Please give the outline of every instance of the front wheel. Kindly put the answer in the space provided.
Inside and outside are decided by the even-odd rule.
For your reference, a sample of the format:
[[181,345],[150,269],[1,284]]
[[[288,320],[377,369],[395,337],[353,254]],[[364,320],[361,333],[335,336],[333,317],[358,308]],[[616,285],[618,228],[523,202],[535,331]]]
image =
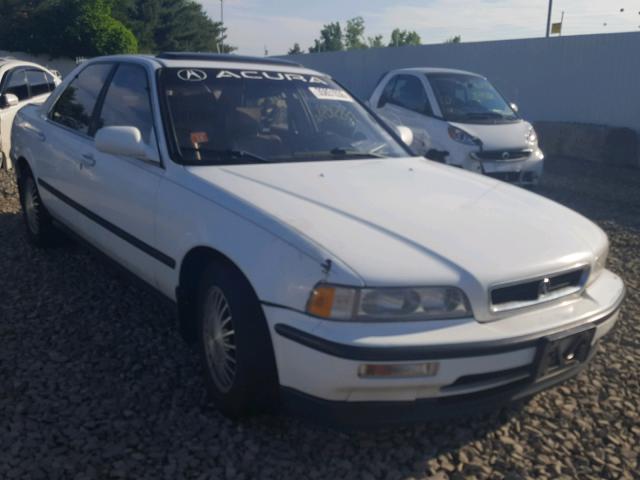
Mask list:
[[200,286],[198,298],[198,319],[199,347],[208,390],[217,406],[226,416],[236,418],[272,410],[276,406],[278,381],[271,339],[264,314],[257,298],[248,282],[238,270],[223,262],[214,262],[205,270]]
[[41,198],[33,175],[29,172],[22,181],[19,182],[19,192],[21,205],[28,238],[35,245],[41,247],[48,247],[54,245],[57,237],[55,228],[52,223],[52,220],[43,203]]

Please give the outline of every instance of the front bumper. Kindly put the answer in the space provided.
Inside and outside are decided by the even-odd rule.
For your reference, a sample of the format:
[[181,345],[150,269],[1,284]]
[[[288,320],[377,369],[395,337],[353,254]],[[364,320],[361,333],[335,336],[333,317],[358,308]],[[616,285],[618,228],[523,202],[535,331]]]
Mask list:
[[[371,412],[372,420],[379,416],[384,423],[412,421],[459,412],[464,406],[474,411],[481,409],[482,405],[495,406],[498,399],[508,401],[527,396],[564,380],[578,373],[588,362],[584,362],[551,378],[540,379],[536,374],[542,343],[551,335],[587,326],[594,330],[591,346],[591,356],[599,340],[613,328],[624,293],[622,280],[605,270],[596,281],[578,298],[515,314],[511,317],[487,323],[479,323],[472,319],[442,322],[391,323],[370,324],[322,321],[294,311],[273,306],[265,306],[266,317],[270,325],[284,402],[288,409],[304,414],[307,407],[316,418],[320,408],[341,423],[358,417],[355,413]],[[359,374],[362,364],[388,365],[413,364],[421,362],[438,362],[437,374],[421,377],[362,378]]]
[[327,400],[312,396],[288,387],[281,387],[281,398],[283,409],[287,412],[317,423],[342,427],[379,427],[417,423],[432,420],[439,420],[456,417],[472,416],[498,409],[511,403],[528,398],[537,393],[567,380],[577,375],[588,366],[596,351],[595,348],[587,361],[552,378],[541,380],[526,379],[479,393],[458,395],[444,398],[431,398],[400,402],[393,401],[357,402]]
[[544,163],[544,155],[540,149],[536,148],[527,157],[509,160],[492,160],[482,159],[478,156],[476,151],[467,151],[455,153],[448,159],[448,163],[459,166],[465,169],[489,176],[496,179],[523,186],[534,186],[538,184],[543,173]]

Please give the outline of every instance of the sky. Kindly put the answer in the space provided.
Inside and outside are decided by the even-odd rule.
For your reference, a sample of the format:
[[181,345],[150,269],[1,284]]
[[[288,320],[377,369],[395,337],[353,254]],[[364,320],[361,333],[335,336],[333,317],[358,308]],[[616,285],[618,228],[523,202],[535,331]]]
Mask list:
[[[264,55],[266,49],[270,55],[284,54],[297,41],[304,50],[312,45],[323,25],[335,21],[345,23],[347,19],[360,15],[365,19],[367,37],[382,34],[386,41],[394,28],[418,31],[423,43],[439,43],[455,35],[461,35],[463,42],[536,37],[545,35],[548,0],[319,0],[313,2],[298,0],[224,0],[224,19],[228,32],[228,43],[238,48],[237,54]],[[553,21],[559,23],[562,11],[565,11],[563,35],[640,31],[640,0],[554,0]],[[210,18],[220,21],[220,0],[201,0]]]

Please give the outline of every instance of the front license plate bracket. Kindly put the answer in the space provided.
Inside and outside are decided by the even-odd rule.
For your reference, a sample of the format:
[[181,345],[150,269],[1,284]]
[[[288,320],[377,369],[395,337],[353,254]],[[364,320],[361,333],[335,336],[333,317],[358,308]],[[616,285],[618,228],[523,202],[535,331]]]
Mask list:
[[596,328],[592,326],[587,326],[579,329],[561,333],[544,338],[539,347],[536,365],[537,365],[536,378],[538,380],[554,376],[578,366],[586,361],[589,357],[592,350],[593,339],[595,334]]

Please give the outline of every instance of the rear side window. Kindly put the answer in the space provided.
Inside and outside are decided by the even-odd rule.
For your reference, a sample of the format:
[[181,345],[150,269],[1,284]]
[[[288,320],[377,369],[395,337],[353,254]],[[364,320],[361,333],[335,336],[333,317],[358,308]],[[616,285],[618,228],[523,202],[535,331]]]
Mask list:
[[108,89],[102,109],[98,120],[97,129],[112,126],[133,126],[139,129],[145,142],[149,143],[153,128],[152,112],[150,102],[148,81],[146,72],[142,67],[128,64],[122,64],[118,68]]
[[396,77],[396,82],[390,102],[398,106],[423,114],[434,115],[428,100],[424,86],[418,78],[412,75],[400,75]]
[[69,84],[56,103],[51,112],[51,119],[55,122],[82,133],[89,134],[93,112],[101,91],[113,66],[112,64],[95,64],[87,67]]
[[16,95],[20,101],[27,100],[29,97],[29,93],[25,70],[21,68],[22,69],[17,69],[10,73],[7,84],[5,88],[3,93]]
[[32,97],[48,94],[48,93],[52,92],[55,87],[54,78],[46,72],[36,69],[31,69],[26,72],[27,79]]

